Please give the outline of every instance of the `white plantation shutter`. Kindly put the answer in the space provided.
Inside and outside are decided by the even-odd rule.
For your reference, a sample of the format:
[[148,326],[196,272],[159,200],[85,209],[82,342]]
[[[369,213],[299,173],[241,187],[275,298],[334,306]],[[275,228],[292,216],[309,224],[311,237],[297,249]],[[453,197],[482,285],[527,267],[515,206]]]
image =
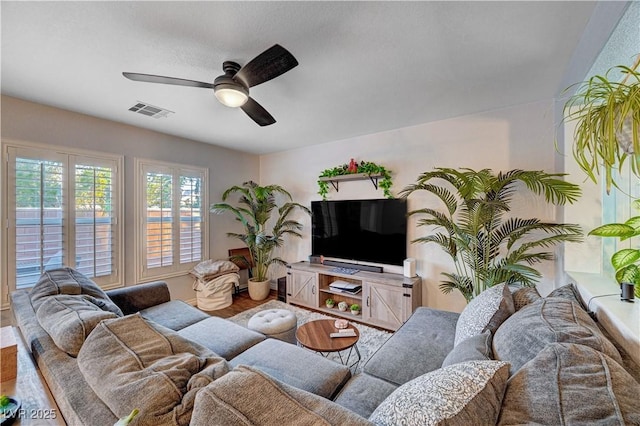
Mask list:
[[199,262],[206,258],[206,246],[203,242],[207,223],[205,214],[206,203],[204,195],[207,170],[180,165],[144,160],[137,160],[137,169],[139,173],[137,215],[139,219],[138,258],[137,279],[142,280],[180,275],[184,274]]
[[173,210],[172,202],[173,196],[173,178],[171,174],[148,171],[146,174],[146,214],[147,226],[145,227],[146,235],[145,240],[147,244],[146,257],[146,269],[153,268],[164,267],[173,265]]
[[[7,168],[3,176],[6,180],[6,221],[8,231],[3,241],[7,256],[4,266],[8,283],[8,290],[33,286],[43,271],[63,266],[70,266],[93,278],[98,284],[113,287],[121,284],[120,265],[122,255],[120,221],[122,201],[121,183],[118,172],[122,163],[122,157],[95,153],[66,152],[62,150],[16,143],[6,145],[5,153]],[[5,293],[2,302],[7,302]]]
[[76,269],[88,276],[95,277],[109,276],[114,272],[115,240],[114,230],[117,223],[117,216],[114,210],[114,171],[111,167],[89,164],[76,164],[75,169],[75,254],[77,262]]
[[203,183],[201,176],[193,176],[185,175],[185,170],[180,177],[180,188],[181,192],[180,205],[180,264],[186,264],[203,260],[202,246],[203,244],[203,229],[202,225],[203,207],[201,202],[202,198],[202,194],[201,190]]
[[49,160],[24,157],[16,157],[14,165],[14,181],[12,194],[14,199],[13,220],[15,235],[13,245],[14,259],[11,266],[14,273],[16,289],[33,286],[44,270],[62,266],[68,262],[65,254],[65,226],[64,161]]

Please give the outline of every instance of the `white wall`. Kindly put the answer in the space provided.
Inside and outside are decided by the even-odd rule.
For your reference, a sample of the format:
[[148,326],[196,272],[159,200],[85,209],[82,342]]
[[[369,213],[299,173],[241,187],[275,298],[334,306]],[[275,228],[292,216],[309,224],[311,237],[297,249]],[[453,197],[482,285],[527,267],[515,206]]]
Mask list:
[[[350,158],[375,162],[391,170],[394,184],[392,190],[395,194],[405,186],[414,182],[420,173],[436,167],[467,167],[475,169],[491,168],[495,171],[518,168],[554,172],[556,168],[554,143],[553,102],[549,100],[488,112],[414,126],[376,134],[366,135],[290,151],[260,156],[260,183],[265,184],[280,184],[289,190],[297,202],[307,205],[313,200],[318,200],[316,180],[322,170],[349,162]],[[460,294],[443,295],[438,287],[441,272],[452,270],[450,260],[436,246],[409,244],[407,256],[417,258],[417,271],[423,278],[423,305],[441,309],[460,311],[466,305]],[[382,190],[376,191],[369,181],[342,182],[339,193],[330,187],[329,199],[382,198]],[[556,209],[524,191],[517,201],[517,214],[554,221]],[[290,240],[281,256],[288,261],[306,260],[311,251],[310,230],[310,217],[300,216],[305,227],[303,240]],[[552,263],[541,267],[545,277],[538,287],[542,295],[554,289],[555,271]],[[440,208],[438,202],[433,198],[415,194],[409,198],[409,210],[430,206]],[[408,240],[425,234],[423,229],[417,230],[414,218],[410,218]]]
[[[132,259],[134,255],[134,158],[137,157],[192,165],[209,168],[209,202],[218,202],[224,190],[233,185],[252,179],[258,180],[259,160],[257,156],[172,136],[26,101],[2,95],[1,102],[1,126],[3,139],[43,143],[125,155],[125,284],[130,285],[135,283],[135,273]],[[226,258],[228,248],[237,247],[238,243],[227,238],[225,234],[230,226],[234,226],[234,221],[227,217],[212,214],[209,239],[209,253],[211,258]],[[173,298],[188,300],[196,298],[191,286],[194,279],[188,275],[167,280]],[[153,120],[153,118],[140,116],[140,120]]]

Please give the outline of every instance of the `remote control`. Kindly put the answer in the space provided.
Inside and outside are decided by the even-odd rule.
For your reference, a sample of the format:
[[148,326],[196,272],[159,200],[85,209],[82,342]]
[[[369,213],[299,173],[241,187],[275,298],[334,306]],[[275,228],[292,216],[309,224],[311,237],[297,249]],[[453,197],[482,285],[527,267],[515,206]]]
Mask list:
[[337,332],[335,333],[330,333],[330,337],[332,338],[345,337],[356,337],[356,334],[354,333],[343,333]]

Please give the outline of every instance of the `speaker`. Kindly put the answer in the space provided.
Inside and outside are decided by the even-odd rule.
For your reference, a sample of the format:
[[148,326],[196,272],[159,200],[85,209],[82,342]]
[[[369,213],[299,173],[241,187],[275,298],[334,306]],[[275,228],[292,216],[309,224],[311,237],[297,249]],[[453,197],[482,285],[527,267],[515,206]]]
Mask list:
[[324,261],[324,259],[322,255],[310,255],[309,258],[309,262],[312,264],[322,264]]
[[404,267],[403,276],[411,278],[416,276],[416,260],[413,258],[407,258],[409,259],[405,259],[403,265]]
[[621,300],[624,301],[630,302],[634,302],[634,284],[632,283],[621,283]]
[[286,302],[286,277],[281,277],[277,279],[277,298],[279,301]]

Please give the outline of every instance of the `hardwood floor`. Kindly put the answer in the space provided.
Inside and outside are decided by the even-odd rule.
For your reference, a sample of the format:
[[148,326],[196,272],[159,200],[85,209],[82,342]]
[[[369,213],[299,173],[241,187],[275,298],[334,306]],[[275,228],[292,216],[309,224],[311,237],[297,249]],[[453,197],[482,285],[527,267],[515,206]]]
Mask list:
[[248,291],[242,291],[238,294],[233,294],[233,304],[226,308],[213,311],[203,311],[210,315],[225,318],[231,317],[244,311],[260,305],[271,300],[277,300],[277,291],[272,289],[267,299],[259,301],[255,301],[250,298]]

